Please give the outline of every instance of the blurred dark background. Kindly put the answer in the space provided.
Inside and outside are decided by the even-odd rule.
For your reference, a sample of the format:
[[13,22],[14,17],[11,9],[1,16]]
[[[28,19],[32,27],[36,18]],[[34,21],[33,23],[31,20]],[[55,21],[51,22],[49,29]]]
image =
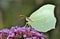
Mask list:
[[24,18],[21,20],[21,17],[18,15],[22,15],[21,14],[26,16],[30,16],[31,13],[35,11],[40,7],[45,4],[54,4],[56,6],[55,11],[55,15],[57,19],[56,28],[55,30],[52,30],[46,33],[50,34],[49,35],[49,39],[60,39],[60,0],[0,0],[0,29],[7,28],[11,28],[9,27],[17,25],[24,26],[26,22]]

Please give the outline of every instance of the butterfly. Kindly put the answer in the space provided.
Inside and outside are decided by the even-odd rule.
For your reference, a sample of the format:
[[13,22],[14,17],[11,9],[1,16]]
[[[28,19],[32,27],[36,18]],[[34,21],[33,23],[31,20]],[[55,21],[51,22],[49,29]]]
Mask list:
[[56,17],[54,15],[54,11],[55,5],[49,4],[45,4],[47,5],[44,5],[34,12],[30,15],[29,19],[33,20],[32,21],[26,20],[28,21],[27,24],[32,25],[30,26],[38,31],[43,32],[47,32],[52,29],[55,29],[56,21]]

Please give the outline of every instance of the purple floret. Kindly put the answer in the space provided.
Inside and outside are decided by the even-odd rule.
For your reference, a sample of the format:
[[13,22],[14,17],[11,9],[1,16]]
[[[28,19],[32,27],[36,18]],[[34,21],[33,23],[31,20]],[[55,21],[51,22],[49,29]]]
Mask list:
[[24,26],[22,27],[15,26],[15,27],[10,28],[12,29],[6,29],[0,30],[0,39],[5,39],[3,38],[9,39],[13,39],[22,38],[23,37],[25,39],[45,39],[44,36],[44,34],[42,33],[40,33],[34,29],[29,27]]

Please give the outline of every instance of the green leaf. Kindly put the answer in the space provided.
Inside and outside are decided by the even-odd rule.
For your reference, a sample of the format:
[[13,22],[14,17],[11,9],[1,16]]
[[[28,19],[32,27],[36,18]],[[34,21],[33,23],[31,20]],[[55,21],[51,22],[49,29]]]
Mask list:
[[38,31],[42,32],[46,32],[52,29],[55,29],[56,19],[54,15],[54,10],[55,6],[50,4],[45,5],[43,6],[33,13],[31,15],[29,18],[29,19],[33,20],[31,21],[26,22],[33,27],[32,28],[36,29]]

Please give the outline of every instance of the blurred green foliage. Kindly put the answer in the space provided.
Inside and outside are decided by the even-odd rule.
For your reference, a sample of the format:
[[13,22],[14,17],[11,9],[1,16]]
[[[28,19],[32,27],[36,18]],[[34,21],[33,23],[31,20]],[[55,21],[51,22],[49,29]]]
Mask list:
[[49,39],[60,39],[60,0],[0,0],[0,29],[5,28],[10,28],[12,26],[17,25],[24,26],[26,21],[25,21],[24,17],[21,21],[20,19],[21,19],[19,15],[22,15],[20,14],[27,16],[31,16],[29,15],[41,6],[48,3],[51,4],[52,4],[56,5],[55,14],[57,18],[58,22],[57,21],[56,29],[54,30],[52,30],[46,33],[50,34],[49,35]]

